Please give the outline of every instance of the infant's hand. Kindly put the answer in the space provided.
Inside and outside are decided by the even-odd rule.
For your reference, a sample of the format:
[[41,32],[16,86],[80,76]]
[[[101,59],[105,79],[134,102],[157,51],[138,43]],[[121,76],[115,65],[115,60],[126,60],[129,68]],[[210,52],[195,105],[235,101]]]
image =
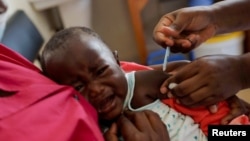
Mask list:
[[228,124],[229,122],[238,116],[242,115],[243,114],[248,115],[248,117],[250,117],[249,114],[250,108],[250,104],[246,102],[241,99],[240,100],[237,96],[233,96],[228,99],[227,100],[229,106],[231,110],[230,111],[221,121],[221,124],[224,125]]

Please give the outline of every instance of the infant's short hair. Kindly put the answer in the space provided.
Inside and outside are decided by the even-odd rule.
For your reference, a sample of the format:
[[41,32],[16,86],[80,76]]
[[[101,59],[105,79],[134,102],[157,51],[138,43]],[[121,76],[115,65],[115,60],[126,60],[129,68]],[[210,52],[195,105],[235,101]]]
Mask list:
[[86,34],[95,37],[99,39],[101,39],[99,35],[93,30],[89,28],[85,27],[71,27],[62,30],[54,34],[51,39],[47,42],[43,51],[43,52],[52,51],[62,47],[66,47],[68,41],[73,39],[81,34]]
[[102,40],[98,34],[93,30],[87,27],[75,26],[77,27],[72,27],[61,30],[54,34],[51,39],[47,42],[43,50],[42,51],[41,57],[40,59],[41,67],[44,72],[46,72],[45,63],[46,56],[58,49],[63,48],[69,47],[67,46],[69,45],[68,43],[69,41],[75,39],[79,37],[79,35],[84,34],[92,36],[97,38],[98,39]]

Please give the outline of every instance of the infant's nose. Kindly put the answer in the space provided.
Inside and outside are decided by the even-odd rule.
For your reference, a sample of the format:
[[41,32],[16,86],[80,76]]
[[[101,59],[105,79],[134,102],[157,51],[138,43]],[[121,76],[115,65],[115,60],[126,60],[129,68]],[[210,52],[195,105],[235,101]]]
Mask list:
[[92,98],[97,96],[103,92],[104,87],[101,85],[97,83],[92,83],[88,85],[89,93],[89,97]]

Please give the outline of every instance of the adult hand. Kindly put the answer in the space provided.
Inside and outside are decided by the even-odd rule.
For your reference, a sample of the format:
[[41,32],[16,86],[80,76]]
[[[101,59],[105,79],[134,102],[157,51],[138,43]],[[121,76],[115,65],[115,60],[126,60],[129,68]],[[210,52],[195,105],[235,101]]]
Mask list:
[[204,106],[209,106],[217,103],[220,101],[225,100],[230,97],[236,94],[240,90],[245,88],[248,86],[245,76],[248,72],[244,72],[244,66],[241,60],[242,56],[217,55],[219,56],[208,56],[200,58],[190,63],[183,67],[179,70],[172,76],[163,83],[161,87],[161,91],[163,94],[169,92],[165,90],[167,89],[170,83],[176,83],[177,85],[171,89],[171,93],[178,99],[180,103],[190,107],[194,107],[203,105]]
[[124,139],[124,141],[170,141],[166,126],[164,124],[161,120],[159,116],[155,113],[151,111],[147,110],[139,112],[124,111],[124,115],[123,115],[118,119],[117,123],[113,124],[109,130],[105,133],[105,137],[106,141],[118,141],[118,127],[121,134]]
[[[166,72],[171,75],[173,75],[178,71],[185,66],[191,62],[188,60],[180,60],[178,61],[173,61],[168,63],[167,66]],[[169,81],[166,80],[161,87],[160,90],[162,94],[158,96],[161,99],[169,98],[173,96],[172,95],[170,91],[169,90],[167,82]],[[162,65],[156,65],[152,67],[153,69],[158,70],[162,70]]]
[[216,26],[212,20],[213,19],[212,12],[209,6],[201,6],[199,7],[195,7],[183,8],[167,14],[163,16],[155,27],[154,31],[153,32],[153,37],[156,42],[160,45],[164,47],[170,46],[171,52],[177,53],[175,52],[180,52],[185,53],[200,45],[200,44],[216,34]]

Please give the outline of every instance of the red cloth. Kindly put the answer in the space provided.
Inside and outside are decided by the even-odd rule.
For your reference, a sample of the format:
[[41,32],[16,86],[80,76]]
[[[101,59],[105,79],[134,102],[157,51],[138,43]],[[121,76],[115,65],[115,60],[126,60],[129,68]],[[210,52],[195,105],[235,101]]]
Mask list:
[[[0,95],[0,141],[79,141],[103,141],[103,138],[97,123],[97,114],[93,107],[76,91],[71,87],[59,85],[55,83],[41,74],[40,70],[27,60],[20,55],[0,44],[0,90],[15,93],[12,95],[4,97]],[[79,101],[72,97],[75,95],[79,96]]]
[[[181,105],[177,103],[175,99],[171,98],[172,99],[166,99],[162,100],[162,102],[168,105],[177,111],[182,113],[183,114],[191,116],[196,123],[200,124],[200,127],[201,129],[204,133],[206,136],[208,133],[208,125],[216,125],[220,124],[221,119],[227,115],[229,111],[229,108],[227,103],[225,102],[220,102],[218,105],[218,110],[215,114],[211,113],[210,113],[208,109],[204,107],[194,108],[189,108]],[[138,64],[134,63],[128,62],[123,61],[121,64],[122,69],[126,72],[128,72],[138,70],[147,70],[147,69],[151,70],[152,68]],[[238,117],[229,124],[245,124],[249,125],[250,123],[250,122],[247,116],[245,115],[243,115]]]
[[248,116],[244,115],[240,115],[242,116],[239,116],[232,120],[229,124],[230,125],[250,125],[250,122]]
[[152,70],[152,68],[148,66],[138,64],[134,62],[130,62],[122,61],[120,63],[121,67],[125,72],[129,72],[133,71],[137,70],[135,71],[142,70]]
[[209,111],[206,107],[193,108],[189,108],[181,105],[177,103],[175,99],[171,98],[172,99],[166,99],[162,100],[162,102],[168,105],[177,111],[178,111],[186,115],[187,115],[191,116],[196,123],[199,123],[201,129],[204,133],[206,136],[208,133],[208,125],[219,125],[221,121],[221,119],[227,115],[229,111],[229,108],[227,103],[225,102],[221,102],[217,105],[218,107],[218,111],[215,113],[214,114]]

